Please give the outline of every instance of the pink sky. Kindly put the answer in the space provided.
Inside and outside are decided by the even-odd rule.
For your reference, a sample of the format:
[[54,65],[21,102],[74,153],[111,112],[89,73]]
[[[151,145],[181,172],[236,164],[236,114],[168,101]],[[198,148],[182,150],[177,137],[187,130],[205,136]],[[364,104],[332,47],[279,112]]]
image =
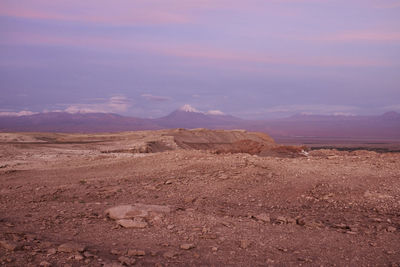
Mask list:
[[[0,102],[0,112],[38,111],[64,108],[71,105],[92,107],[96,95],[108,99],[121,95],[132,102],[120,113],[155,116],[187,103],[204,110],[221,110],[238,115],[259,114],[258,110],[267,110],[262,116],[269,116],[268,111],[280,106],[350,106],[363,113],[379,113],[389,106],[399,107],[400,17],[400,3],[393,0],[354,0],[350,1],[300,0],[239,1],[217,0],[155,0],[139,1],[117,0],[112,2],[103,0],[73,1],[59,0],[5,0],[0,3],[0,55],[2,59],[0,74],[3,98]],[[34,96],[28,100],[20,95]],[[162,98],[166,101],[156,101],[157,96]],[[103,109],[109,107],[105,101]],[[82,102],[82,98],[90,100]]]

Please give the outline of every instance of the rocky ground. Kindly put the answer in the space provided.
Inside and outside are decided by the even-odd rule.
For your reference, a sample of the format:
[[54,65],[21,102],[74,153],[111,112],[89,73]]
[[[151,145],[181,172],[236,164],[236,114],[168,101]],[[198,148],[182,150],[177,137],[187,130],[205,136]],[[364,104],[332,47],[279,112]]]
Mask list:
[[[400,266],[400,153],[378,153],[367,151],[346,152],[333,150],[318,150],[296,153],[260,153],[264,156],[228,152],[226,143],[221,153],[206,146],[207,150],[195,150],[188,139],[176,143],[176,133],[161,131],[95,135],[32,134],[0,134],[0,264],[7,266],[168,266],[278,266],[282,265],[337,266]],[[268,138],[237,132],[223,136],[235,143],[237,138],[269,143],[263,147],[275,148]],[[202,143],[210,142],[209,135]],[[202,147],[196,138],[196,146]]]

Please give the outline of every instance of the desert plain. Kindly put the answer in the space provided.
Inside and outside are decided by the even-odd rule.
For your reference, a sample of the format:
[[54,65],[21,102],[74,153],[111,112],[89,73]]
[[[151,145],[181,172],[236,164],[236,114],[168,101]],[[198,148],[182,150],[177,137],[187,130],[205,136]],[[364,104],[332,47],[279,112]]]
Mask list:
[[365,150],[341,151],[334,149],[308,149],[304,147],[280,146],[265,134],[242,131],[211,131],[203,129],[191,130],[169,130],[92,134],[31,133],[0,133],[0,264],[4,266],[256,266],[400,266],[400,153],[380,153]]

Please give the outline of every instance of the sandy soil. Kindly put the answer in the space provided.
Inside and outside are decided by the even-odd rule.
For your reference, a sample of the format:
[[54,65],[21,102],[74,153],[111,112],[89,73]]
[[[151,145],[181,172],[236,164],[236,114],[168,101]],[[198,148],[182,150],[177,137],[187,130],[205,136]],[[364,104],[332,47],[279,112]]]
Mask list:
[[[276,146],[268,137],[244,132],[214,133],[191,138],[186,132],[182,135],[177,131],[166,131],[87,135],[25,133],[0,134],[0,264],[8,266],[118,266],[122,265],[151,266],[271,266],[294,265],[321,266],[400,266],[400,154],[363,151],[345,152],[333,150],[318,150],[290,155],[261,153],[266,156],[251,155],[244,153],[226,153],[229,145],[241,140],[250,140],[270,149]],[[206,143],[216,143],[215,149]]]

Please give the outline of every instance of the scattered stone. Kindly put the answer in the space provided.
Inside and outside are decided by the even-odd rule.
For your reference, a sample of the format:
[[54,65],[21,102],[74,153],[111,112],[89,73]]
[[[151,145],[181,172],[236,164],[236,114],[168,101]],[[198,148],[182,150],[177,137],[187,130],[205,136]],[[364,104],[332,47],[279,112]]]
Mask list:
[[220,223],[226,227],[230,228],[231,227],[233,226],[228,222],[222,221]]
[[261,214],[255,216],[256,219],[263,222],[270,222],[271,220],[269,215],[265,213],[261,213]]
[[39,266],[44,267],[50,267],[51,265],[52,264],[46,261],[41,261],[43,262],[40,262]]
[[214,252],[218,251],[218,247],[213,247],[210,249]]
[[172,258],[176,257],[177,253],[176,253],[172,251],[168,251],[164,253],[163,256],[165,258]]
[[281,247],[277,247],[277,250],[285,252],[288,252],[288,249]]
[[329,193],[329,194],[323,196],[322,199],[323,200],[328,200],[334,196],[334,194],[333,193]]
[[357,233],[358,232],[350,231],[346,231],[347,234],[356,235]]
[[56,254],[57,250],[55,248],[51,248],[47,250],[48,255],[52,255]]
[[16,242],[4,240],[0,240],[0,247],[2,247],[7,250],[12,251],[18,250],[20,247]]
[[[26,233],[25,238],[28,242],[32,242],[32,241],[36,240],[36,237],[32,234],[27,234]],[[52,243],[50,242],[43,242],[41,243],[47,245],[48,243]],[[53,244],[48,245],[50,246]]]
[[123,267],[123,265],[118,262],[112,262],[110,263],[105,263],[101,265],[104,267]]
[[84,259],[84,256],[79,253],[75,255],[74,254],[74,259],[80,261]]
[[187,204],[193,203],[198,199],[195,197],[189,196],[191,197],[188,197],[184,198],[184,202]]
[[84,245],[79,244],[71,242],[67,243],[65,243],[59,246],[58,248],[58,252],[64,252],[68,253],[77,252],[84,252],[86,248]]
[[144,256],[146,255],[145,251],[141,250],[133,250],[129,249],[127,255],[130,256]]
[[113,249],[109,252],[113,255],[120,255],[124,254],[122,251],[114,249]]
[[287,218],[286,218],[282,216],[278,216],[276,219],[276,221],[280,224],[286,224],[287,222]]
[[15,261],[15,259],[11,257],[8,257],[4,260],[9,263],[10,263],[14,261]]
[[206,234],[201,235],[201,238],[206,239],[216,239],[218,238],[217,234],[210,233],[206,233]]
[[187,244],[183,244],[179,247],[184,250],[189,250],[195,248],[195,245],[191,243],[185,243]]
[[298,261],[309,262],[309,263],[313,262],[312,259],[299,257],[297,259]]
[[351,229],[348,225],[341,223],[339,224],[334,224],[333,227],[335,228],[342,229],[346,230]]
[[159,214],[156,214],[150,218],[149,219],[149,220],[151,224],[151,225],[156,226],[156,225],[160,226],[163,222],[163,215]]
[[136,218],[134,220],[130,219],[126,219],[116,220],[117,224],[125,228],[144,228],[148,226],[148,223],[142,219]]
[[251,245],[251,241],[247,240],[240,240],[240,246],[242,249],[246,249]]
[[[53,246],[54,244],[54,243],[47,241],[43,241],[45,242],[41,242],[42,246],[46,248],[49,248]],[[32,238],[32,241],[36,239],[35,237],[33,240]]]
[[173,181],[172,180],[168,180],[164,182],[166,183],[164,184],[169,185],[173,183]]
[[396,228],[392,226],[388,226],[387,228],[387,232],[395,232],[397,229]]
[[350,226],[350,231],[355,232],[359,232],[359,229],[355,226]]
[[151,257],[152,255],[153,257],[158,255],[159,254],[155,251],[151,251],[150,253]]
[[137,260],[124,256],[120,256],[118,259],[118,261],[125,265],[129,266],[134,264],[136,261]]
[[95,255],[87,251],[86,251],[83,253],[84,257],[88,258],[95,257]]

